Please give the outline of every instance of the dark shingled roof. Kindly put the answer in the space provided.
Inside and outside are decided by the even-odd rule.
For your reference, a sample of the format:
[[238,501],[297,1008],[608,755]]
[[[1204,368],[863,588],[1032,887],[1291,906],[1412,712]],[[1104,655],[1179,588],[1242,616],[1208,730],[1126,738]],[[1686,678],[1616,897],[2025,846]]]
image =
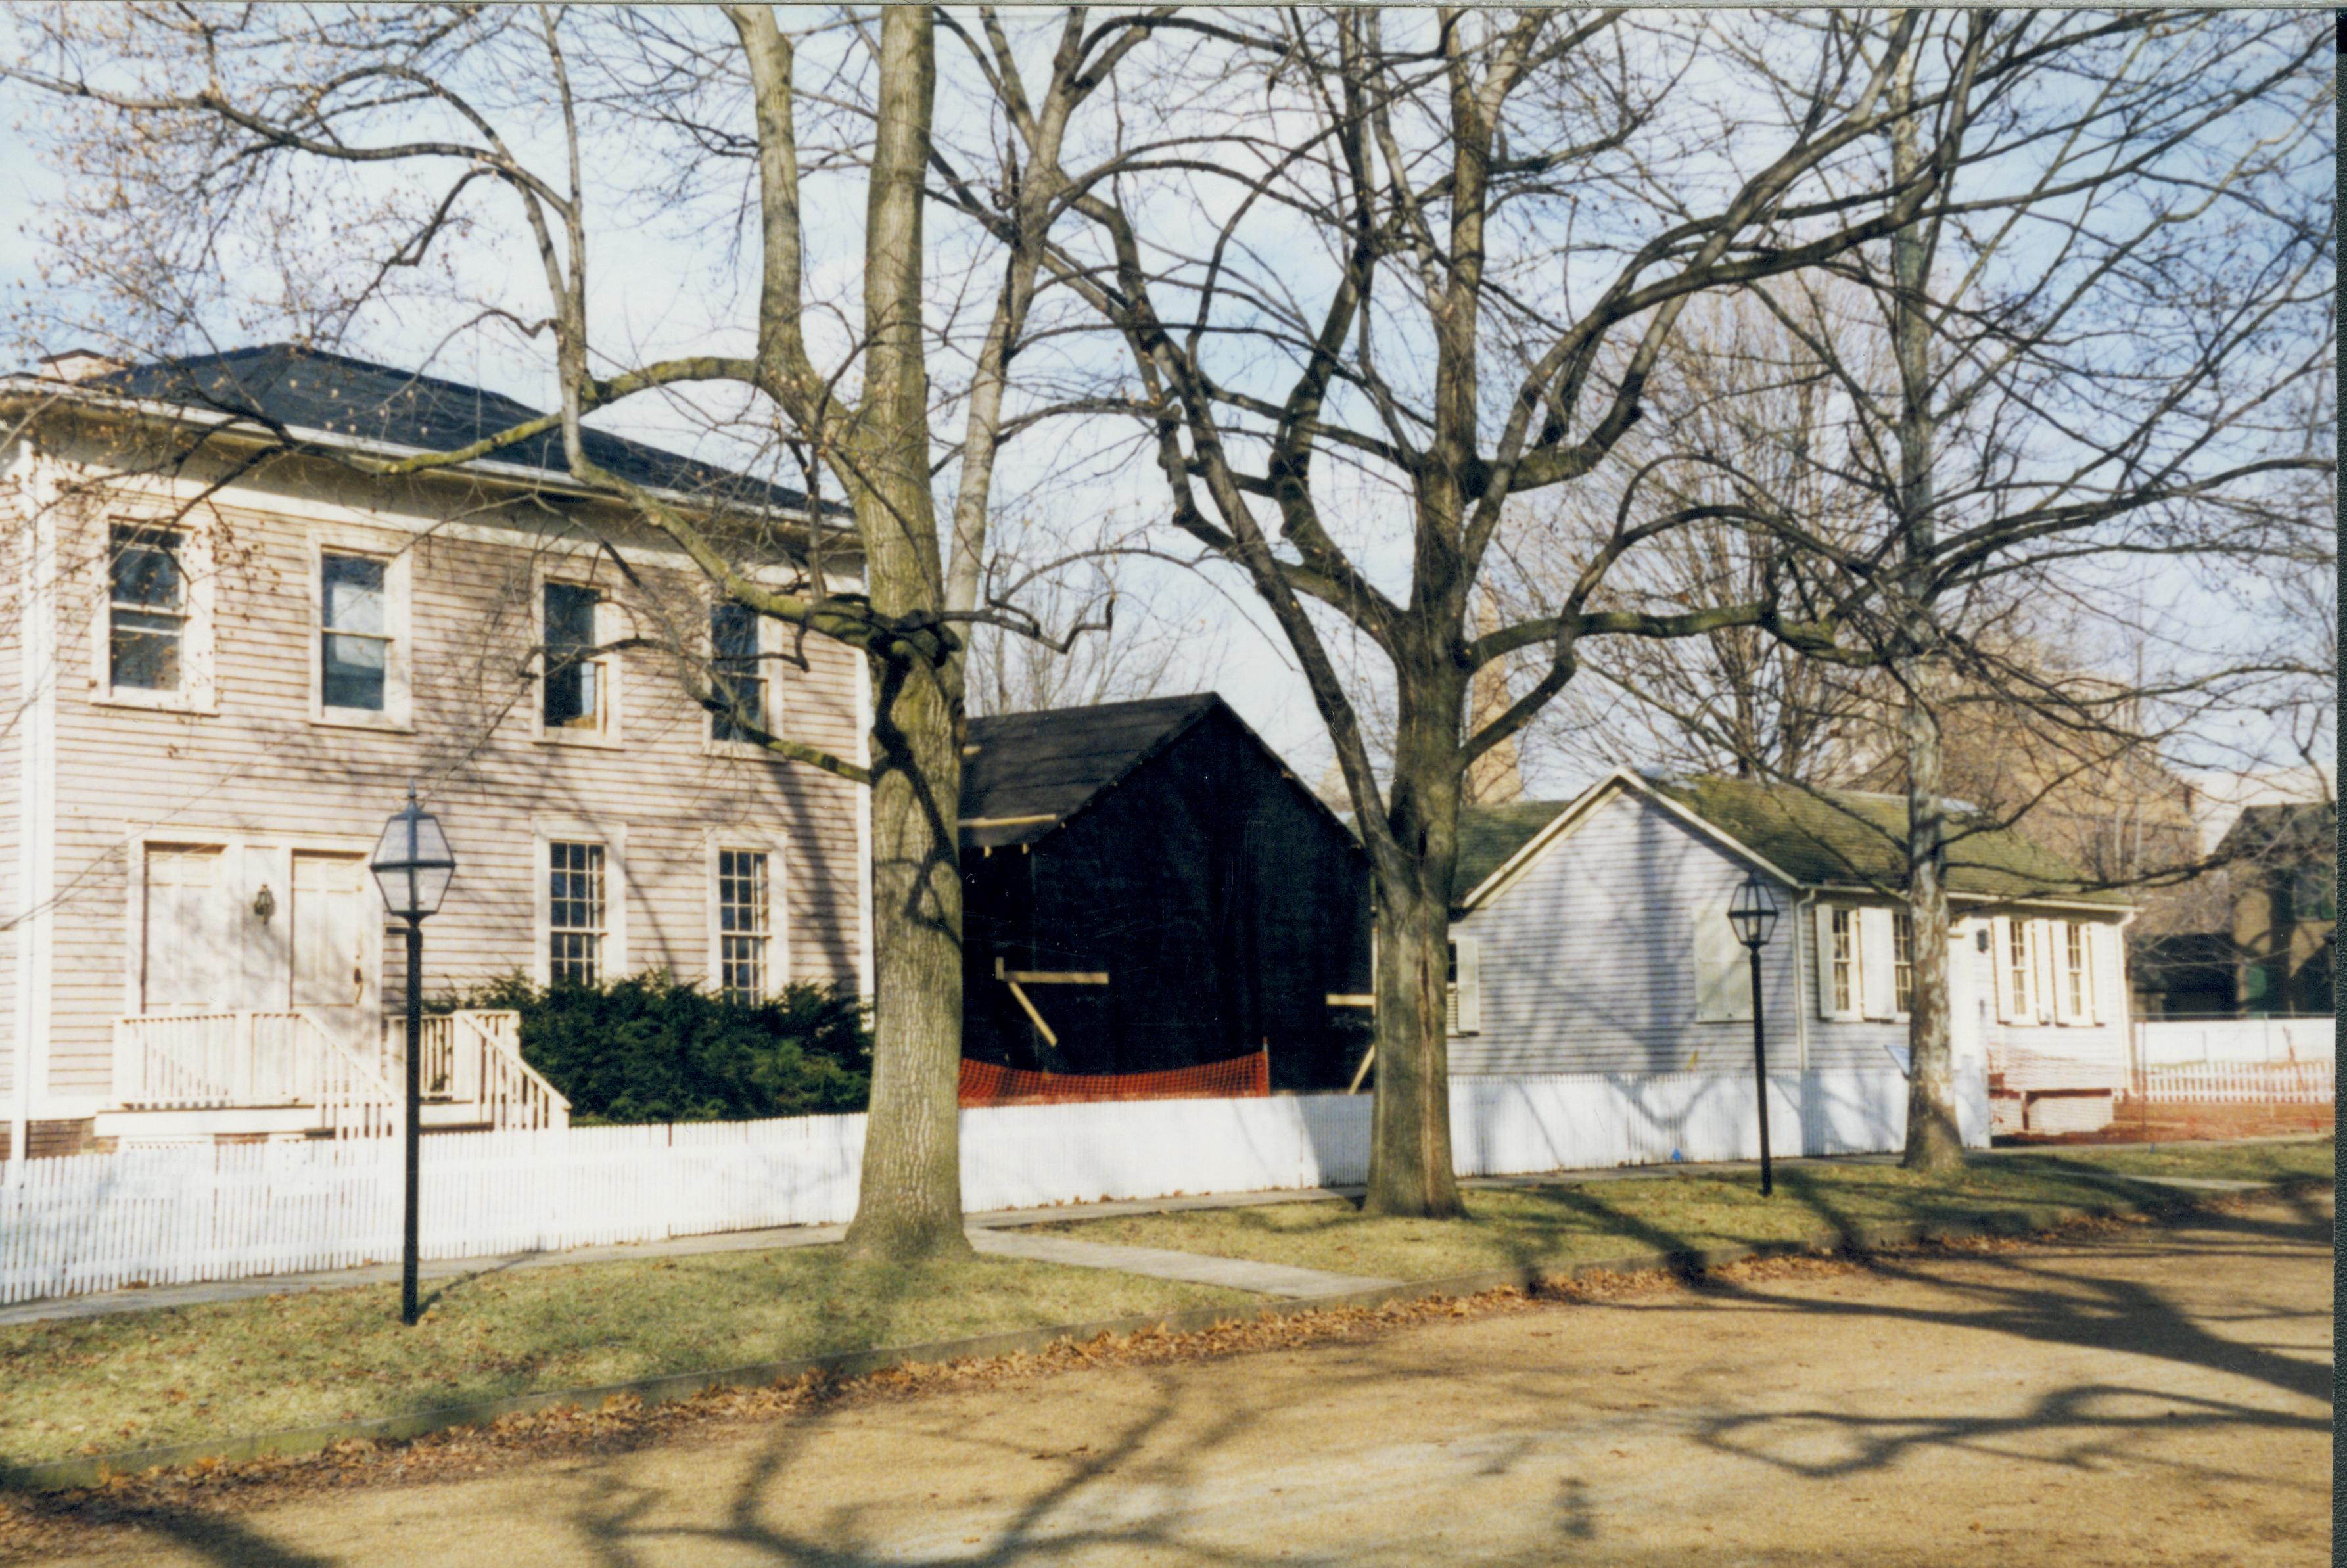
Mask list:
[[1462,899],[1567,807],[1570,802],[1521,802],[1499,805],[1462,807],[1458,828],[1458,854],[1454,867],[1451,897],[1454,903]]
[[[87,377],[74,385],[200,408],[273,425],[425,450],[455,451],[539,415],[539,411],[484,389],[290,343],[276,343],[128,367]],[[796,510],[806,506],[804,494],[618,436],[589,429],[583,436],[588,455],[595,463],[637,484],[737,507]],[[559,428],[497,450],[480,460],[569,474]]]
[[[1727,778],[1698,778],[1650,783],[1655,793],[1676,803],[1805,885],[1866,883],[1894,887],[1902,881],[1907,809],[1903,797],[1841,791],[1817,791]],[[2122,890],[2081,890],[2075,867],[2008,827],[1966,832],[1962,812],[1953,815],[1951,831],[1963,835],[1950,846],[1948,885],[1952,893],[1989,897],[2056,897],[2123,907],[2131,901]]]
[[2245,806],[2220,841],[2217,854],[2221,857],[2240,857],[2272,866],[2287,866],[2336,858],[2336,803],[2286,803]]
[[1213,692],[982,718],[969,721],[962,783],[960,841],[965,847],[999,846],[1039,841],[1223,703]]

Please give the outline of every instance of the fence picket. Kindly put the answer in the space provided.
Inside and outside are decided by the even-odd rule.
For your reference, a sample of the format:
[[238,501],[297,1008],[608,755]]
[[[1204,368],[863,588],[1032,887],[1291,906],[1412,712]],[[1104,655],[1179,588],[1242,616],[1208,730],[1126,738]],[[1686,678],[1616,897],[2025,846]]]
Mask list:
[[[349,1138],[272,1145],[152,1147],[32,1161],[0,1190],[0,1302],[109,1288],[140,1278],[158,1286],[394,1261],[399,1251],[400,1144],[395,1138]],[[643,1241],[739,1229],[844,1223],[854,1212],[866,1122],[861,1114],[747,1122],[438,1132],[423,1140],[421,1231],[424,1256],[436,1259]],[[1370,1150],[1366,1094],[978,1108],[961,1113],[964,1204],[971,1212],[1122,1198],[1297,1188],[1363,1181]],[[1753,1155],[1758,1143],[1748,1074],[1581,1074],[1452,1080],[1452,1132],[1458,1169],[1470,1175]],[[1905,1082],[1897,1072],[1839,1071],[1771,1076],[1772,1141],[1780,1152],[1847,1153],[1897,1147],[1904,1128]],[[1984,1136],[1985,1103],[1966,1125]]]

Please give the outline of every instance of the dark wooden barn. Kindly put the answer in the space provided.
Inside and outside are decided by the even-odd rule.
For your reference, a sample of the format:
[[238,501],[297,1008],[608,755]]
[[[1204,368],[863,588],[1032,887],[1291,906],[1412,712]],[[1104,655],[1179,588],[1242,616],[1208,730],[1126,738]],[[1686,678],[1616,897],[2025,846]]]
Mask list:
[[1268,1047],[1275,1089],[1343,1087],[1367,1043],[1367,1011],[1330,1004],[1329,997],[1369,989],[1369,881],[1367,859],[1349,831],[1216,695],[1204,694],[973,720],[966,750],[960,838],[965,893],[966,1057],[1019,1068],[1081,1074],[1163,1071],[1237,1058]]

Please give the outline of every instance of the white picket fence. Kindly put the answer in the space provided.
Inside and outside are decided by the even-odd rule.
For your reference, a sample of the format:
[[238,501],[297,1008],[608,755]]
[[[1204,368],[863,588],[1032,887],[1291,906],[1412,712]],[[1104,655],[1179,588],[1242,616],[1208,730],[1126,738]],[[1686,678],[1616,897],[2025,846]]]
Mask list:
[[[395,1139],[144,1149],[27,1162],[15,1182],[0,1185],[0,1302],[107,1289],[344,1267],[398,1255],[401,1149]],[[551,1250],[760,1227],[843,1223],[853,1215],[866,1121],[860,1114],[747,1122],[435,1134],[422,1143],[420,1235],[427,1258]],[[964,1204],[970,1212],[1191,1194],[1286,1190],[1362,1182],[1368,1159],[1369,1096],[1311,1096],[972,1109],[960,1119]],[[1465,1176],[1754,1156],[1759,1145],[1750,1076],[1676,1073],[1454,1079],[1451,1118],[1456,1166]],[[1838,1153],[1896,1148],[1904,1130],[1905,1079],[1886,1071],[1771,1076],[1771,1141],[1778,1153]],[[1967,1142],[1986,1142],[1986,1092],[1974,1073],[1962,1100]]]
[[2182,1064],[2333,1061],[2336,1053],[2336,1020],[2330,1017],[2288,1018],[2260,1017],[2253,1018],[2182,1018],[2139,1020],[2136,1025],[2137,1062],[2154,1069]]
[[2219,1102],[2316,1104],[2335,1103],[2335,1060],[2286,1061],[2217,1061],[2151,1066],[2143,1072],[2145,1098],[2151,1102]]

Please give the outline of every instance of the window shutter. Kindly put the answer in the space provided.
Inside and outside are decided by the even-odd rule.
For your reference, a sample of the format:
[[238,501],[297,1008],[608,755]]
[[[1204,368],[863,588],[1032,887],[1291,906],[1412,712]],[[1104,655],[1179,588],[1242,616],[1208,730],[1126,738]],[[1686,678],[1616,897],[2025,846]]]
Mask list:
[[2084,925],[2087,962],[2086,1013],[2084,1022],[2096,1025],[2116,1020],[2116,1008],[2107,1008],[2105,1001],[2106,987],[2124,985],[2124,976],[2113,961],[2116,952],[2116,928],[2097,921]]
[[1869,1019],[1891,1019],[1895,1012],[1893,910],[1870,907],[1859,911],[1859,990],[1863,1016]]
[[2008,917],[1997,916],[1990,920],[1992,969],[1996,1018],[2002,1023],[2016,1022],[2016,1000],[2012,981],[2011,945],[2012,923]]
[[1723,904],[1698,908],[1693,916],[1694,971],[1696,992],[1696,1018],[1697,1021],[1748,1020],[1752,1015],[1748,959],[1728,919],[1727,907]]
[[1452,939],[1456,949],[1457,982],[1452,989],[1451,1008],[1452,1032],[1461,1034],[1479,1034],[1481,1026],[1480,943],[1478,938],[1460,937]]

